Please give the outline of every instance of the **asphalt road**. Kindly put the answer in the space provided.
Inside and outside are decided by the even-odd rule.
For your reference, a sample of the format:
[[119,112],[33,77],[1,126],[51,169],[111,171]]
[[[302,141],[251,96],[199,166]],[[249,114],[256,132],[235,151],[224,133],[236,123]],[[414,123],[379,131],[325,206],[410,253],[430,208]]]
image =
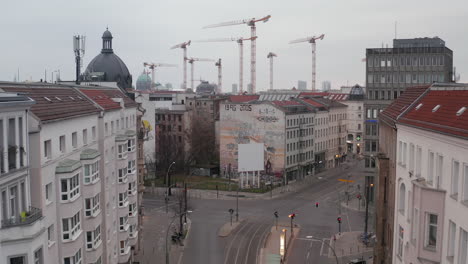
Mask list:
[[[348,211],[339,207],[339,192],[343,193],[346,189],[346,184],[337,180],[341,178],[346,178],[350,174],[352,180],[363,180],[363,176],[359,175],[360,167],[353,163],[348,163],[340,168],[332,169],[318,175],[320,179],[301,191],[269,200],[239,200],[239,214],[242,222],[229,236],[224,238],[218,236],[218,231],[230,218],[228,210],[236,207],[236,200],[213,200],[191,199],[188,205],[193,212],[189,215],[192,222],[190,234],[185,244],[180,263],[244,264],[257,263],[260,250],[264,245],[269,230],[274,223],[273,211],[279,211],[279,222],[289,223],[288,214],[294,212],[296,216],[295,223],[301,227],[299,235],[292,245],[289,255],[289,263],[335,263],[328,257],[329,251],[327,244],[332,236],[338,232],[337,218],[341,209],[342,223],[342,232],[349,231],[363,230],[364,222],[364,213],[355,211]],[[145,202],[145,210],[166,210],[162,203],[153,202],[154,206]],[[305,240],[306,235],[324,239],[317,241]],[[315,202],[319,202],[319,207],[315,208]]]

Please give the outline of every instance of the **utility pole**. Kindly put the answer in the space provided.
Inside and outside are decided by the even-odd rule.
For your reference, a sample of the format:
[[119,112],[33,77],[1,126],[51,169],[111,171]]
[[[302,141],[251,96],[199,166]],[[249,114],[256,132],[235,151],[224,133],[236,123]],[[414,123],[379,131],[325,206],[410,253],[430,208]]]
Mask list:
[[365,222],[365,228],[364,232],[365,236],[365,242],[367,246],[368,236],[368,224],[369,210],[368,205],[369,207],[369,195],[371,188],[372,186],[373,188],[373,184],[369,184],[369,180],[367,179],[368,182],[367,186],[366,201],[366,205]]
[[[184,211],[186,214],[188,209],[187,200],[187,184],[188,183],[184,182],[184,205],[185,209],[184,207]],[[186,215],[185,213],[184,219],[185,221],[183,222],[187,223],[187,220]]]
[[236,222],[240,221],[239,220],[238,218],[239,214],[239,185],[237,189],[236,202]]

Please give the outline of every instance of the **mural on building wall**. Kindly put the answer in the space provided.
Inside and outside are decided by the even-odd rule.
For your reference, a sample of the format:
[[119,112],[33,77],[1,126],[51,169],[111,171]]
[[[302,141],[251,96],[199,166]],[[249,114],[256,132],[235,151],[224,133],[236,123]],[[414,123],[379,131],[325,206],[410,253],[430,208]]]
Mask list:
[[285,129],[284,113],[280,110],[273,106],[268,104],[231,104],[227,103],[222,105],[220,111],[220,158],[221,168],[225,168],[225,171],[231,171],[235,173],[237,171],[238,157],[238,144],[259,143],[263,143],[265,147],[264,163],[270,175],[276,175],[279,177],[283,176],[285,153],[284,147],[285,143],[284,127]]

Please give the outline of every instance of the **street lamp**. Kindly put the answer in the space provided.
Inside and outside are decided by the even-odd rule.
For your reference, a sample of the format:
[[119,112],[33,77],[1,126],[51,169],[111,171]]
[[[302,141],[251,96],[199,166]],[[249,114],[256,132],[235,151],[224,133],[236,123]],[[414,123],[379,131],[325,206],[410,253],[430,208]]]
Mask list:
[[170,184],[169,180],[170,182],[169,173],[171,168],[175,163],[176,162],[172,162],[169,167],[166,174],[166,178],[167,190],[166,194],[170,196],[171,196],[171,191]]
[[368,184],[367,188],[366,199],[366,206],[365,223],[365,228],[364,232],[365,236],[365,243],[367,247],[368,239],[368,209],[369,199],[369,195],[371,188],[375,185],[373,184]]
[[[172,225],[174,222],[176,218],[175,215],[172,220],[168,226],[166,232],[165,250],[166,260],[166,264],[169,264],[169,259],[168,240],[168,236],[169,230]],[[185,211],[187,212],[183,212],[179,215],[181,216],[191,212],[192,211]],[[184,231],[180,230],[180,234],[181,233]]]

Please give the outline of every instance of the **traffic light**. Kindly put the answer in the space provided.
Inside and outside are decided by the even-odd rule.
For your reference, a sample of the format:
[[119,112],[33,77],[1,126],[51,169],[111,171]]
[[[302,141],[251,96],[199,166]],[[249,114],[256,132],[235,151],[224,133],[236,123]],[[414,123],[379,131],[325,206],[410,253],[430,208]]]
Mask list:
[[337,220],[339,224],[341,224],[342,218],[340,217],[338,217]]
[[287,216],[290,218],[293,219],[295,218],[295,213],[293,213]]
[[278,212],[276,210],[274,213],[275,218],[278,218],[279,216]]
[[316,209],[317,208],[319,207],[319,203],[317,201],[315,204]]

